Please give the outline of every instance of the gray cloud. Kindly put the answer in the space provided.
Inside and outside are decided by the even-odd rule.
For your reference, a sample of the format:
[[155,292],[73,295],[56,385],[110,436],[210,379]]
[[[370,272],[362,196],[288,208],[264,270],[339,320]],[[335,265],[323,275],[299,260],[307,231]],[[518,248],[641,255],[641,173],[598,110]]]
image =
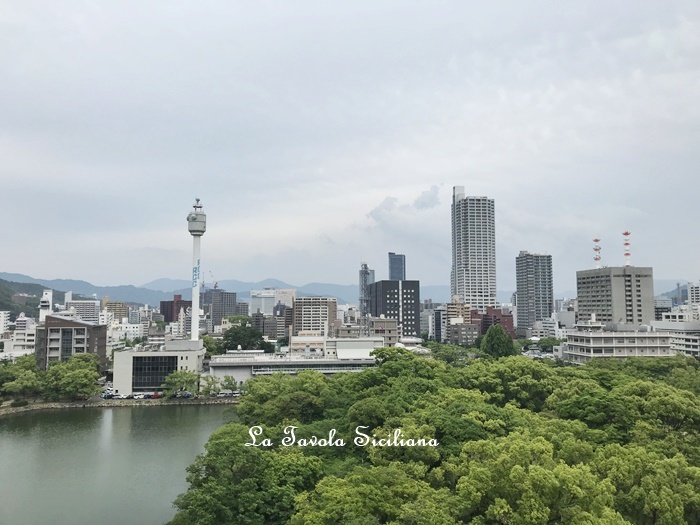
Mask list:
[[[659,278],[693,278],[700,249],[688,241],[692,220],[669,228],[676,210],[692,210],[689,198],[700,190],[696,175],[700,157],[700,5],[695,2],[539,2],[536,9],[524,3],[377,2],[229,3],[215,1],[60,3],[30,0],[5,4],[0,14],[0,191],[7,214],[19,218],[4,229],[2,269],[49,277],[85,278],[105,285],[188,275],[190,242],[183,221],[195,195],[202,198],[211,223],[203,244],[204,261],[220,279],[355,282],[360,259],[383,269],[387,250],[407,253],[409,274],[431,284],[449,282],[449,206],[452,185],[463,185],[468,193],[496,198],[499,289],[514,287],[514,259],[520,249],[553,253],[557,289],[572,289],[574,270],[591,266],[590,238],[601,236],[612,263],[617,235],[628,228],[633,231],[633,262],[653,265]],[[683,245],[683,257],[669,256]]]
[[417,209],[427,209],[436,207],[440,204],[439,195],[439,187],[436,185],[432,185],[430,189],[425,191],[418,196],[414,202],[414,207]]

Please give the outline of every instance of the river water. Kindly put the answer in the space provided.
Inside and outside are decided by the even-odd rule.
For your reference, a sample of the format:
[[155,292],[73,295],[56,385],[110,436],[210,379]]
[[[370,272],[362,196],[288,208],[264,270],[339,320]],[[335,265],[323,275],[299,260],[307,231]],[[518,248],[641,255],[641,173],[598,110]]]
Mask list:
[[171,502],[187,488],[185,468],[192,463],[212,432],[227,421],[226,407],[221,405],[95,408],[32,412],[0,418],[0,525],[161,525],[176,514]]

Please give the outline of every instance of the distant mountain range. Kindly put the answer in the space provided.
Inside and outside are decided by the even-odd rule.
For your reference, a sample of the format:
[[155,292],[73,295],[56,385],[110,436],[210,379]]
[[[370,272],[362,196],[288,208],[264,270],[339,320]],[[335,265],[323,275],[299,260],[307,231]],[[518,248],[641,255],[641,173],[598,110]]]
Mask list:
[[[101,298],[108,295],[111,300],[153,305],[158,305],[163,300],[171,300],[174,294],[181,294],[186,300],[191,297],[190,281],[164,278],[151,281],[140,286],[129,285],[100,287],[85,281],[60,279],[49,280],[35,278],[22,274],[0,272],[0,280],[8,281],[17,284],[31,284],[63,292],[71,291],[82,296]],[[359,293],[359,285],[343,285],[328,283],[311,283],[299,286],[271,278],[256,282],[247,282],[235,280],[218,281],[218,287],[227,291],[236,292],[239,300],[250,301],[250,290],[256,290],[268,287],[279,288],[295,288],[299,296],[323,296],[336,297],[341,304],[357,304]],[[421,285],[421,299],[431,299],[436,302],[448,302],[450,298],[450,285]],[[655,295],[668,295],[675,294],[676,282],[684,285],[688,280],[655,280]],[[498,300],[503,303],[510,303],[513,291],[505,290],[496,292]],[[569,290],[555,293],[556,298],[574,298],[577,292]],[[662,294],[657,290],[672,290]]]

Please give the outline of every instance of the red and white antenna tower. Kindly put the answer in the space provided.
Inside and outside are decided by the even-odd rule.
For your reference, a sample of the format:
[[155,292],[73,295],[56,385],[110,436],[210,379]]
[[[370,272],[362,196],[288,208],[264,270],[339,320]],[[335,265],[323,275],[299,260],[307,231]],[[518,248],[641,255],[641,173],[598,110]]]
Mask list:
[[594,260],[596,263],[596,268],[601,268],[601,254],[600,256],[601,247],[599,243],[601,239],[597,238],[593,239],[594,244],[593,249],[595,253],[594,256]]
[[630,257],[631,255],[630,250],[630,246],[629,237],[631,233],[630,232],[626,230],[626,231],[622,233],[624,240],[623,246],[624,245],[625,266],[629,267],[630,265]]

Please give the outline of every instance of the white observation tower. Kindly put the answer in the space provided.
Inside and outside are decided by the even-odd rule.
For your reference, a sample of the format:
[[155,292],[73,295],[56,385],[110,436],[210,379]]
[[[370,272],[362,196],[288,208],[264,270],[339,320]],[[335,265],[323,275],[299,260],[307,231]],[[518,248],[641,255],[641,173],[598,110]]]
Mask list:
[[192,210],[187,217],[188,229],[193,238],[193,254],[192,277],[192,298],[191,321],[191,341],[199,341],[199,318],[200,272],[200,256],[201,238],[206,230],[206,216],[202,211],[202,206],[199,198],[197,198]]

